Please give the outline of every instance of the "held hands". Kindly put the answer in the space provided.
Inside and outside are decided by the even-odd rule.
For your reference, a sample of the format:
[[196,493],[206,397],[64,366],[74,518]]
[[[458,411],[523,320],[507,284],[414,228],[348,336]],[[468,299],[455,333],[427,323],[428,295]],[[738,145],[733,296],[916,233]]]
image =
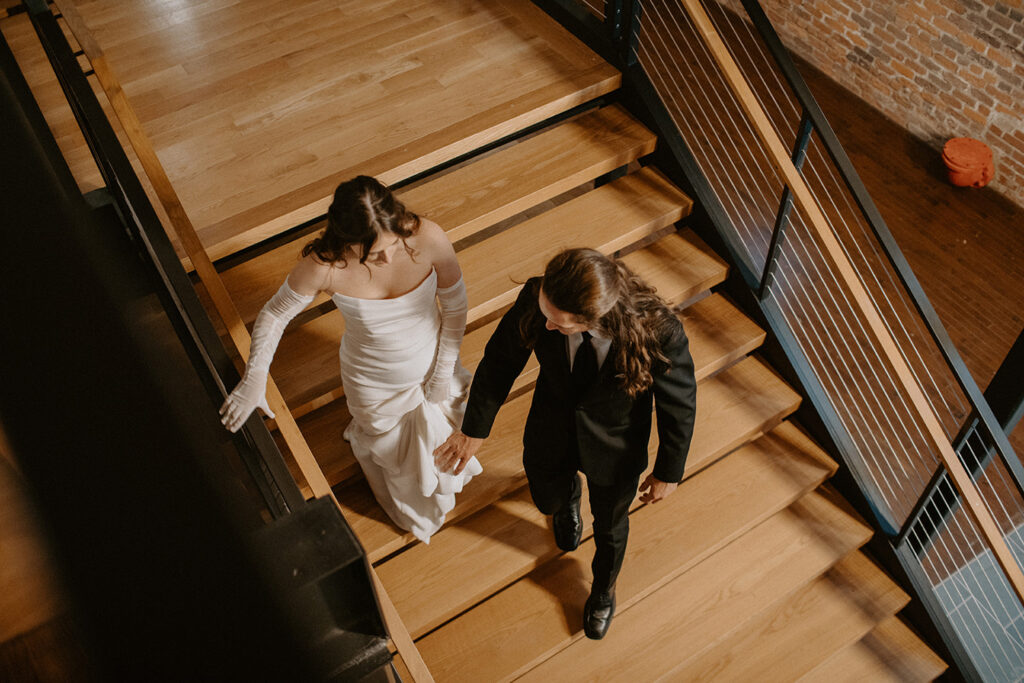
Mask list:
[[461,431],[455,431],[446,441],[434,451],[435,463],[440,470],[454,474],[460,474],[483,443],[483,439],[465,436]]
[[638,488],[642,493],[640,501],[646,503],[655,503],[663,499],[675,490],[679,484],[675,483],[668,483],[660,481],[652,475],[648,475]]
[[260,408],[270,418],[276,417],[270,409],[266,399],[265,390],[256,382],[248,382],[243,379],[228,397],[220,409],[221,420],[223,425],[233,433],[237,432],[256,408]]

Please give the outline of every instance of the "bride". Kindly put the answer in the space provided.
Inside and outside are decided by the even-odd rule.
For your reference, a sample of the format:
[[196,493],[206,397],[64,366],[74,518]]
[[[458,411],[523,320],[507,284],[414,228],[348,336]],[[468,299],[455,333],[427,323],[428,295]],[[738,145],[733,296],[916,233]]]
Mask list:
[[269,366],[285,326],[322,291],[330,295],[345,319],[346,329],[340,345],[341,379],[352,420],[344,433],[380,505],[397,525],[426,543],[442,524],[463,486],[483,469],[475,458],[459,476],[437,470],[432,453],[461,423],[470,375],[461,365],[458,357],[467,319],[466,291],[453,247],[440,226],[409,211],[380,181],[361,175],[338,186],[329,209],[326,229],[303,248],[301,259],[255,320],[248,363],[241,381],[221,407],[222,423],[234,433],[257,407],[273,418],[264,397]]

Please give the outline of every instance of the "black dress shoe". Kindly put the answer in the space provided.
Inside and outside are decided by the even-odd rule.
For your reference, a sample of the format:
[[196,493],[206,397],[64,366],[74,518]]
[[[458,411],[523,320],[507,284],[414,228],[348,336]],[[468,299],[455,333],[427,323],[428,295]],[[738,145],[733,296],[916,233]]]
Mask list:
[[585,604],[583,617],[585,634],[589,639],[600,640],[605,636],[614,615],[616,605],[614,587],[610,591],[591,593]]
[[553,528],[556,545],[563,551],[567,552],[575,550],[579,545],[582,534],[582,522],[580,514],[580,504],[581,486],[577,475],[574,485],[573,492],[568,502],[558,511],[553,516]]

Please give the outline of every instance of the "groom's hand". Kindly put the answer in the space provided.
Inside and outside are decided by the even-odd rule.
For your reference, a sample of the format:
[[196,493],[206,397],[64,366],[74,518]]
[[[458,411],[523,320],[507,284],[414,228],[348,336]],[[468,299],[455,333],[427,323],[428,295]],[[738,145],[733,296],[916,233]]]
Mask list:
[[441,471],[450,472],[454,474],[460,474],[466,466],[469,460],[474,456],[481,446],[483,439],[465,436],[461,431],[455,431],[446,441],[434,451],[435,463]]
[[646,503],[655,503],[661,500],[671,493],[677,488],[678,484],[663,482],[651,475],[649,475],[638,488],[642,493],[640,501]]

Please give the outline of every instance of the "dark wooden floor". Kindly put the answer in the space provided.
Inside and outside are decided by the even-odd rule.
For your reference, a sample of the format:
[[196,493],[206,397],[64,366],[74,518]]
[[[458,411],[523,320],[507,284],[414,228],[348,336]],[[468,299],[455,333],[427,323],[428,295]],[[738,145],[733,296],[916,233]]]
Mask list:
[[[990,189],[957,188],[948,184],[939,153],[811,67],[801,63],[801,70],[818,100],[975,380],[983,391],[1024,326],[1024,210]],[[1024,453],[1024,427],[1018,427],[1011,439],[1018,455]]]

